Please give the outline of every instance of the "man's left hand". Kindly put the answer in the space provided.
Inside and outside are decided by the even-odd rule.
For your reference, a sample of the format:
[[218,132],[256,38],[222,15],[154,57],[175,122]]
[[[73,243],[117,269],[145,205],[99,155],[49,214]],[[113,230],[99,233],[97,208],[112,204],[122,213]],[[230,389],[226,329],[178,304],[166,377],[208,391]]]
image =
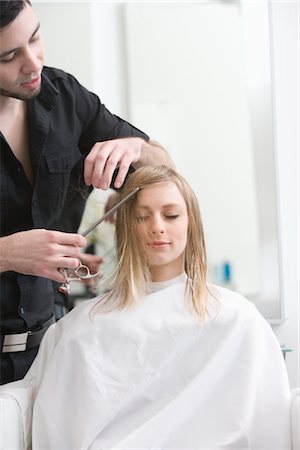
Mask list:
[[114,172],[118,167],[118,173],[113,186],[120,189],[125,179],[131,164],[138,161],[141,156],[142,148],[145,142],[142,138],[136,137],[131,137],[129,138],[122,138],[96,143],[91,150],[85,160],[84,169],[84,180],[87,185],[92,185],[96,188],[100,188],[106,191],[110,186]]

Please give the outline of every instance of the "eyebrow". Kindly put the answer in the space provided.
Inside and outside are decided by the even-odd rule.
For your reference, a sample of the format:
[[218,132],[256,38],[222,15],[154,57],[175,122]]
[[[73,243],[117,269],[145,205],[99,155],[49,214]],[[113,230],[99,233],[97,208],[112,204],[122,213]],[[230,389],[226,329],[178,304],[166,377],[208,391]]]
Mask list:
[[[1,54],[0,55],[0,59],[6,56],[19,50],[21,48],[19,47],[12,49],[5,52]],[[40,27],[40,23],[38,23],[37,26],[34,31],[30,37],[29,42],[37,32],[38,31]]]
[[[162,208],[164,208],[177,207],[182,208],[182,205],[175,203],[172,203],[168,204],[162,205]],[[149,206],[145,205],[138,205],[138,208],[141,209],[145,209],[150,210],[151,208]]]

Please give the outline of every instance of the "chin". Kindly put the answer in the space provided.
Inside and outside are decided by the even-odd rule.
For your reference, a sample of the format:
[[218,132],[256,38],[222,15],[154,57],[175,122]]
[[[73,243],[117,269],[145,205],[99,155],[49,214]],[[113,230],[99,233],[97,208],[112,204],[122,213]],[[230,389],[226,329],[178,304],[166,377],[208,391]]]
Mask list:
[[7,91],[4,89],[0,88],[0,95],[7,97],[13,98],[24,101],[29,100],[36,97],[40,93],[41,89],[41,84],[38,88],[33,91],[30,91],[25,94],[15,92]]
[[39,87],[32,91],[30,91],[26,94],[23,95],[23,99],[21,96],[21,94],[19,98],[21,100],[29,100],[38,96],[41,90],[41,84]]

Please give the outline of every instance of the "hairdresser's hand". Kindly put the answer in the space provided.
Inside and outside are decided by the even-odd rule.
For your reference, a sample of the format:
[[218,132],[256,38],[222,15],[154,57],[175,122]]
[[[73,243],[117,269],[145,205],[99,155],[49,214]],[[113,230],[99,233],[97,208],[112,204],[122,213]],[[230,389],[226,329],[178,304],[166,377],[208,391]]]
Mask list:
[[24,274],[45,277],[58,282],[64,282],[65,278],[63,274],[58,271],[58,268],[65,268],[74,269],[78,267],[82,256],[79,248],[87,245],[86,239],[82,235],[42,229],[34,229],[13,234],[0,239],[0,272],[9,271],[13,271]]
[[86,157],[84,165],[84,180],[87,185],[92,185],[96,188],[100,188],[104,190],[108,189],[110,187],[113,174],[116,168],[118,168],[118,174],[113,185],[117,188],[121,187],[125,179],[131,164],[136,162],[140,159],[143,147],[147,145],[143,139],[136,137],[132,137],[130,138],[122,138],[96,143]]

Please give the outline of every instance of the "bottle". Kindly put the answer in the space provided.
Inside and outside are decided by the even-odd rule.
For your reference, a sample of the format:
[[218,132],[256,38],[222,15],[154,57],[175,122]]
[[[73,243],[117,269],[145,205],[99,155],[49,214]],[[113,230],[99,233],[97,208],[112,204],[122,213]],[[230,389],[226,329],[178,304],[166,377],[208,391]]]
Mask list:
[[222,264],[222,280],[221,284],[226,288],[233,290],[235,289],[235,287],[233,281],[233,277],[232,266],[229,261],[224,261]]

